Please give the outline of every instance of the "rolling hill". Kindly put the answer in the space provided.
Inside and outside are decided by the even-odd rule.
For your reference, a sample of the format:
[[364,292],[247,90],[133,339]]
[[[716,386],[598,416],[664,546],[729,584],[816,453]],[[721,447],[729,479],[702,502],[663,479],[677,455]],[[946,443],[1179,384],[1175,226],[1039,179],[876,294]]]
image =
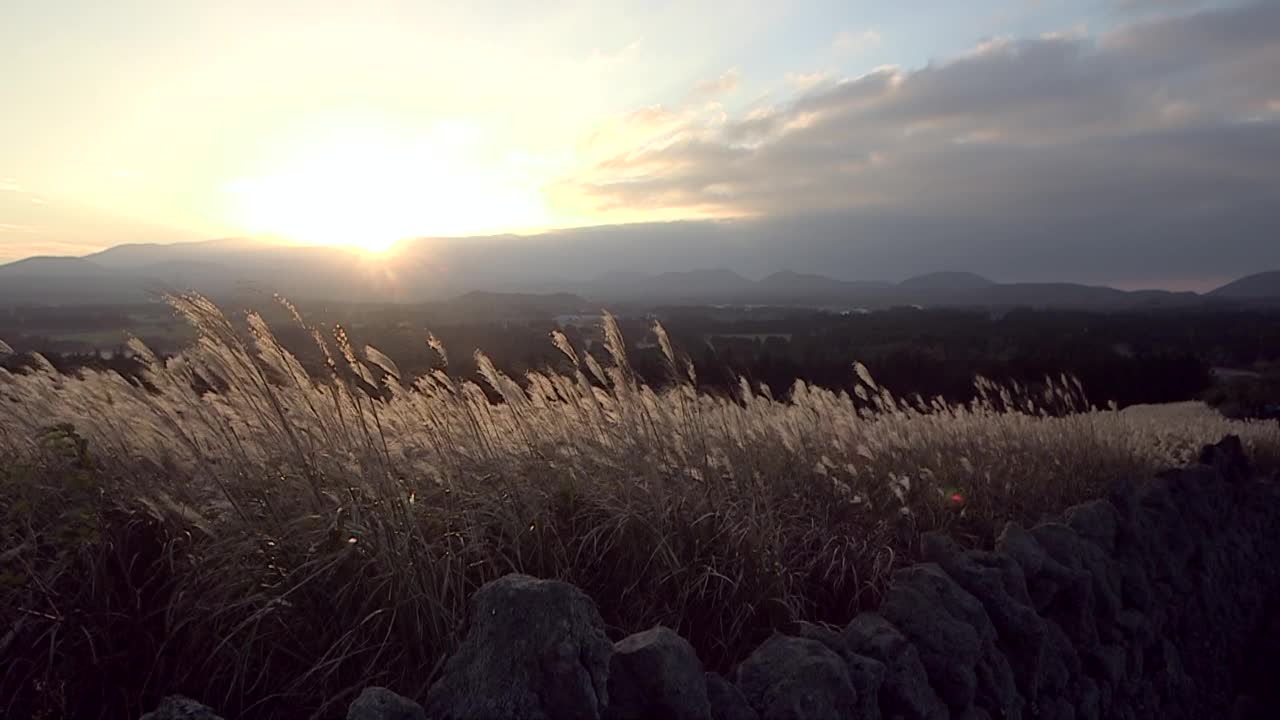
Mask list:
[[[389,256],[372,256],[350,248],[279,245],[233,237],[197,243],[123,245],[83,257],[36,257],[0,266],[0,305],[112,304],[138,302],[161,291],[195,290],[219,299],[267,296],[277,292],[300,301],[319,300],[383,303],[439,301],[472,293],[522,293],[529,297],[566,293],[551,304],[570,307],[581,297],[598,304],[621,302],[641,304],[765,304],[841,308],[871,308],[897,306],[1042,307],[1109,309],[1185,307],[1205,303],[1239,303],[1280,297],[1280,271],[1248,276],[1204,295],[1156,290],[1124,291],[1108,287],[1068,283],[1000,283],[970,272],[943,271],[914,276],[899,283],[848,281],[819,274],[781,270],[755,281],[723,266],[657,273],[626,269],[591,274],[545,261],[536,245],[507,235],[487,238],[420,240],[407,243]],[[570,233],[546,241],[563,250]],[[479,294],[470,299],[487,306],[491,297]]]
[[1249,275],[1222,286],[1208,293],[1210,297],[1220,299],[1241,300],[1264,299],[1280,299],[1280,270]]

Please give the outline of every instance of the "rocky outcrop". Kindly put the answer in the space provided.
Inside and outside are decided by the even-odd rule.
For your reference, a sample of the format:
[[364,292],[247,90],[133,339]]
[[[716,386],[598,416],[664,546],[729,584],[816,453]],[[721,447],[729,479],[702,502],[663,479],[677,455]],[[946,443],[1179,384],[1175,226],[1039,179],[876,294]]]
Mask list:
[[595,604],[576,587],[562,582],[535,579],[524,575],[508,575],[481,588],[471,600],[469,629],[457,653],[446,663],[442,676],[430,690],[426,700],[427,715],[434,720],[472,720],[476,718],[510,718],[514,720],[600,720],[609,704],[608,685],[611,658],[614,652]]
[[[738,666],[731,681],[704,670],[691,646],[670,629],[657,627],[610,644],[593,602],[571,585],[512,574],[483,587],[472,600],[470,631],[426,697],[426,709],[380,688],[369,688],[352,705],[350,719],[568,718],[573,719],[686,718],[690,720],[822,719],[911,720],[1048,718],[1054,720],[1239,717],[1280,717],[1280,693],[1272,675],[1280,663],[1280,484],[1256,480],[1237,439],[1229,438],[1203,451],[1199,464],[1145,481],[1119,484],[1104,497],[1069,509],[1060,520],[1026,528],[1012,523],[1003,529],[992,551],[965,550],[943,534],[926,534],[920,542],[924,562],[897,571],[877,613],[860,613],[842,629],[802,622],[770,638]],[[172,697],[148,719],[217,718],[207,707]]]
[[606,716],[610,720],[641,720],[660,717],[675,720],[711,720],[711,708],[703,666],[691,645],[672,630],[659,626],[647,631],[630,636],[615,644],[608,678],[609,704]]
[[758,713],[762,720],[802,720],[808,718],[852,718],[856,710],[857,696],[849,676],[848,666],[842,658],[822,643],[811,639],[775,634],[758,648],[738,667],[737,684],[749,703]]

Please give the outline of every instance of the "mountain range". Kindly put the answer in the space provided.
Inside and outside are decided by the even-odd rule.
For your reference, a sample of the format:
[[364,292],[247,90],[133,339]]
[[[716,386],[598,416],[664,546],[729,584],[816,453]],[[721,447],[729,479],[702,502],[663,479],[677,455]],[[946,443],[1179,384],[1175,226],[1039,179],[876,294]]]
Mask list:
[[1247,276],[1205,294],[1159,290],[1125,291],[1103,286],[1068,283],[999,283],[973,273],[948,271],[915,276],[898,283],[841,280],[813,273],[777,271],[756,281],[723,268],[670,272],[608,271],[592,274],[525,261],[536,253],[536,246],[505,236],[410,243],[388,256],[377,256],[346,248],[277,245],[242,239],[226,239],[195,243],[122,245],[82,257],[35,257],[0,266],[0,305],[120,304],[143,301],[160,291],[195,290],[219,300],[279,293],[300,301],[395,302],[438,301],[474,293],[578,294],[593,301],[651,304],[769,304],[843,308],[873,308],[900,305],[1013,307],[1017,306],[1107,309],[1253,303],[1280,304],[1280,270]]

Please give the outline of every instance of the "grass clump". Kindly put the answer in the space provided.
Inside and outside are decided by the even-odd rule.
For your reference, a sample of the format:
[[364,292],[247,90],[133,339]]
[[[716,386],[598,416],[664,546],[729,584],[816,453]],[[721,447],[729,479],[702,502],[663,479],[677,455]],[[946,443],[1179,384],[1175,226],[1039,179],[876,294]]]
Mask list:
[[199,333],[199,341],[179,356],[161,360],[137,342],[133,352],[146,367],[140,383],[96,369],[62,376],[37,358],[29,372],[0,374],[0,654],[11,659],[0,672],[0,712],[36,717],[135,715],[165,694],[182,691],[237,717],[333,713],[368,683],[421,695],[462,631],[468,597],[483,583],[513,571],[572,581],[592,596],[618,635],[664,623],[689,638],[709,665],[725,668],[776,628],[800,618],[841,622],[878,601],[889,571],[912,558],[920,532],[944,528],[973,545],[984,545],[1006,520],[1032,522],[1100,493],[1109,483],[1193,460],[1201,445],[1236,432],[1265,469],[1280,468],[1280,425],[1226,420],[1199,404],[1108,411],[1082,407],[1079,384],[1063,376],[1036,388],[1000,387],[978,378],[979,399],[967,405],[894,397],[859,366],[851,368],[851,394],[797,384],[784,401],[744,383],[735,397],[704,393],[659,326],[654,329],[673,381],[659,390],[636,381],[618,325],[605,317],[605,359],[578,352],[558,333],[550,339],[564,354],[563,366],[513,380],[480,355],[477,381],[449,375],[446,349],[431,336],[423,337],[439,355],[439,369],[413,380],[375,348],[357,349],[340,327],[329,336],[307,327],[327,362],[325,377],[313,379],[253,313],[242,330],[203,297],[169,299]]

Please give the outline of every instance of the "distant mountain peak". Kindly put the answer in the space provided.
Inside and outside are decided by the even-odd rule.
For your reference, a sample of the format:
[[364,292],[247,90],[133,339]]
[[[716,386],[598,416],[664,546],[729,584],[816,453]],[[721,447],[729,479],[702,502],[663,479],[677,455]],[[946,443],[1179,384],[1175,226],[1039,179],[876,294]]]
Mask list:
[[1226,284],[1208,293],[1211,297],[1227,299],[1247,299],[1280,298],[1280,270],[1273,270],[1249,275]]
[[899,286],[907,289],[930,290],[965,290],[987,288],[995,286],[996,282],[975,273],[963,271],[938,271],[915,276],[902,281]]
[[84,258],[61,256],[34,256],[0,266],[0,274],[53,277],[62,277],[100,273],[104,268]]

